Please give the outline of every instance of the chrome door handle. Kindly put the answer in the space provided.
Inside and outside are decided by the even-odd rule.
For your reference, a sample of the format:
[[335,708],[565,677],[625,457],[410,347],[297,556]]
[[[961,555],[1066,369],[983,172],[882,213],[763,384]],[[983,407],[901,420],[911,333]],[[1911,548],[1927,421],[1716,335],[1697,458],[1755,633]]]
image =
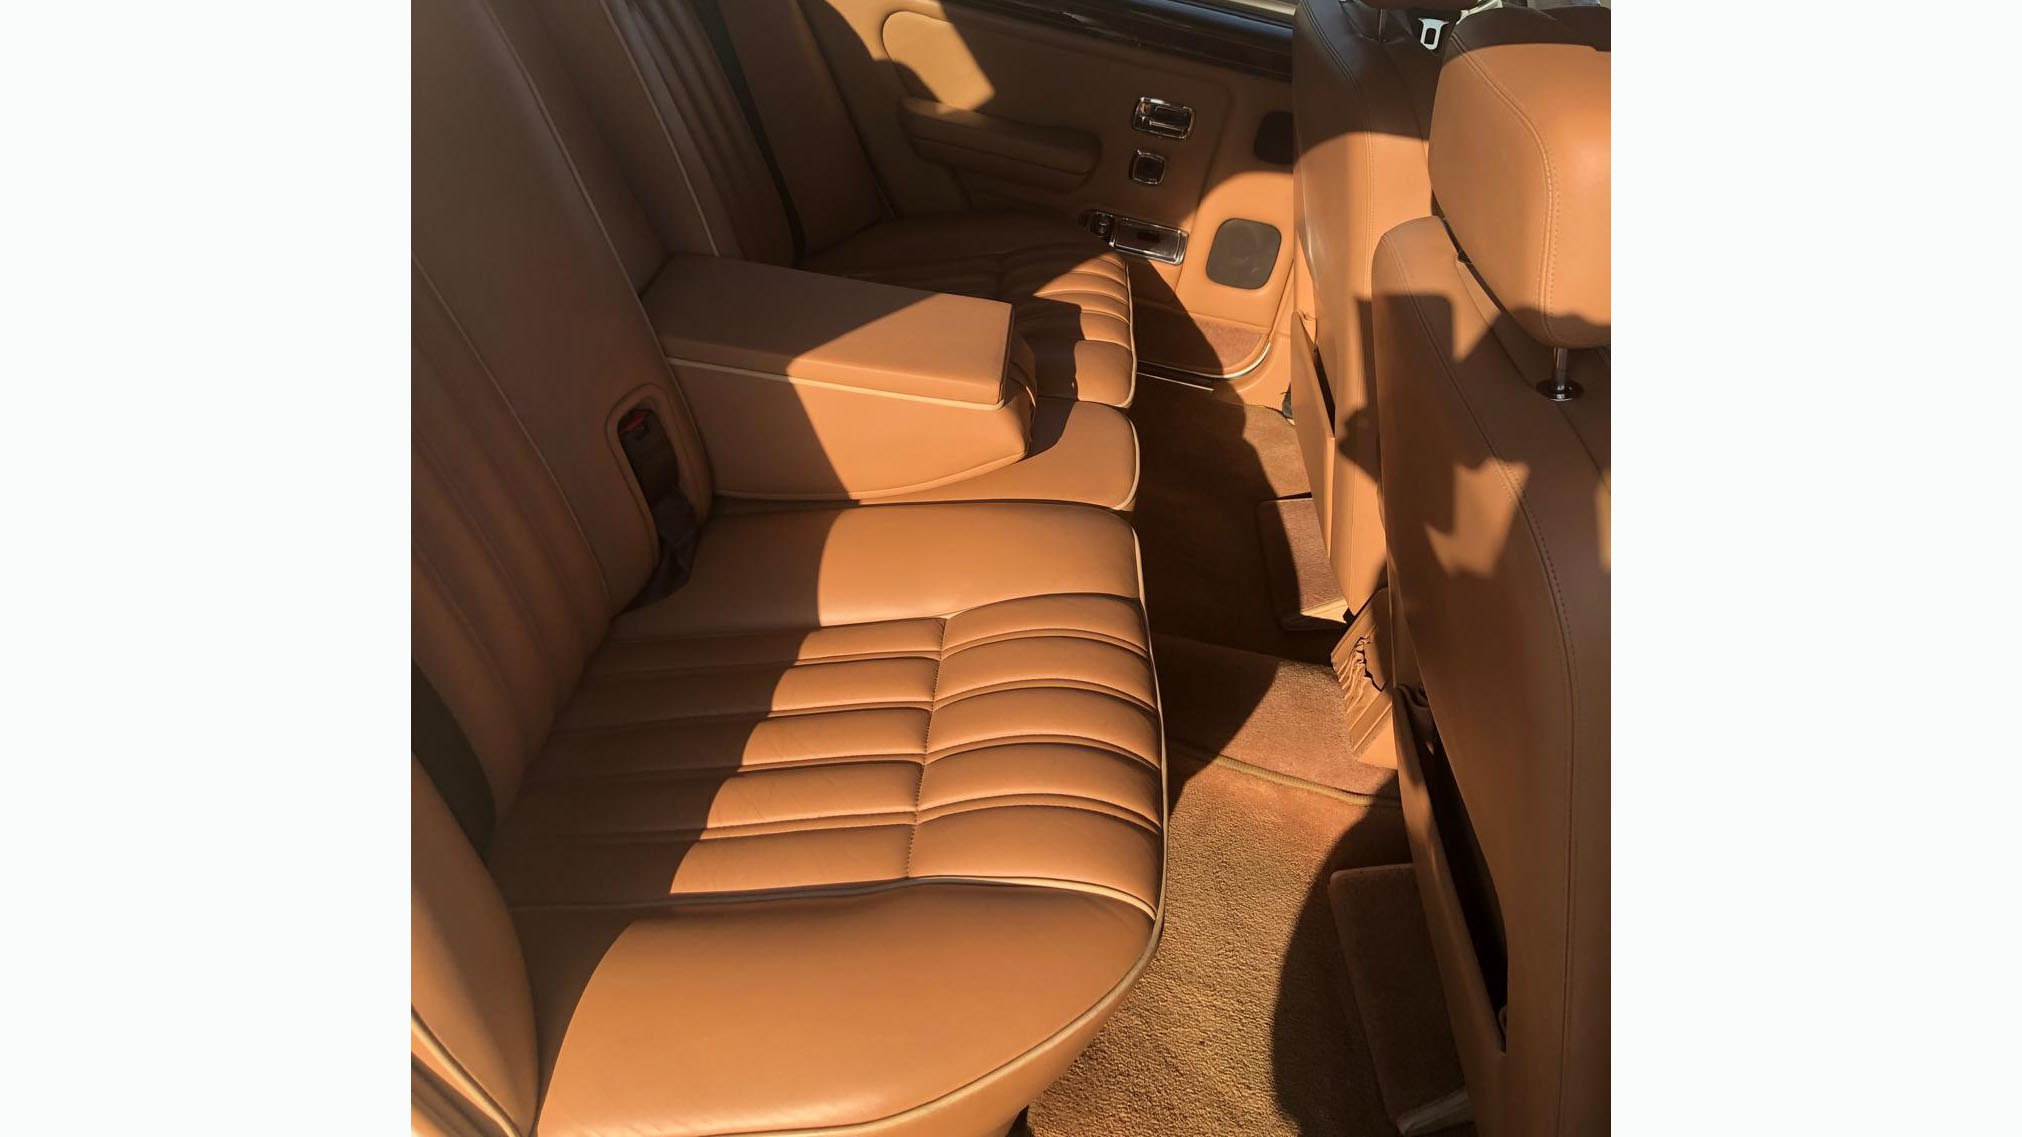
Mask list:
[[1139,132],[1172,139],[1184,139],[1191,133],[1194,115],[1192,108],[1152,97],[1140,97],[1132,116],[1132,127]]

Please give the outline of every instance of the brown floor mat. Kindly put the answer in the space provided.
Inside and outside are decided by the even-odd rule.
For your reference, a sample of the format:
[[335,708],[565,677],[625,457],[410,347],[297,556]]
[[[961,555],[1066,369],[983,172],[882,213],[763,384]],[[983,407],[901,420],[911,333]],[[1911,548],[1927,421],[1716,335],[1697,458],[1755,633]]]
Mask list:
[[1412,866],[1404,864],[1343,870],[1331,878],[1328,891],[1349,979],[1347,997],[1367,1044],[1387,1113],[1402,1133],[1431,1133],[1465,1118],[1464,1085]]
[[1359,1031],[1351,1028],[1340,1001],[1344,969],[1325,890],[1327,879],[1339,869],[1397,861],[1408,856],[1399,810],[1393,805],[1269,781],[1220,765],[1200,765],[1175,755],[1169,766],[1177,797],[1169,828],[1165,929],[1158,953],[1136,986],[1078,1062],[1030,1109],[1018,1132],[1038,1137],[1266,1137],[1312,1134],[1380,1135],[1392,1132]]
[[1264,557],[1275,610],[1281,627],[1291,631],[1322,631],[1339,637],[1345,630],[1347,603],[1327,552],[1320,522],[1311,496],[1263,501],[1256,508],[1260,547]]

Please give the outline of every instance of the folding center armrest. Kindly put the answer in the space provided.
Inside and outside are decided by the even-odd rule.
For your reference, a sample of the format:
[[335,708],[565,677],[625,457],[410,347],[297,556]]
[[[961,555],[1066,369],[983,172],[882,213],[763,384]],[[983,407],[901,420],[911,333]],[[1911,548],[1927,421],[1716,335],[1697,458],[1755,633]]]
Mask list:
[[1015,361],[1011,306],[1002,302],[924,291],[727,259],[676,255],[647,290],[643,302],[697,421],[714,466],[718,492],[724,496],[776,500],[868,500],[925,490],[1014,463],[1027,456],[1033,401],[1026,374]]

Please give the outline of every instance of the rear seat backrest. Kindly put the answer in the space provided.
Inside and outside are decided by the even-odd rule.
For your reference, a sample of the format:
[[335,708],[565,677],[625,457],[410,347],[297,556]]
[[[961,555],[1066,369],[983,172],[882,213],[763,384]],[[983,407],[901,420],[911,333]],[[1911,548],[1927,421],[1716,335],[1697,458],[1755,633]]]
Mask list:
[[642,402],[655,410],[679,455],[681,484],[699,518],[707,516],[711,493],[706,457],[643,313],[572,165],[548,129],[499,130],[501,118],[544,125],[550,117],[483,0],[432,0],[414,13],[413,179],[415,367],[414,658],[468,731],[504,814],[523,770],[612,619],[638,593],[657,561],[655,527],[615,433],[618,417]]
[[774,155],[803,228],[807,255],[818,253],[884,219],[877,181],[855,126],[799,0],[715,0],[724,15]]
[[664,242],[676,251],[787,265],[795,259],[787,215],[765,161],[701,23],[683,0],[539,0],[540,14],[562,58],[610,139],[611,147]]
[[[592,115],[590,108],[530,0],[495,0],[489,7],[542,103],[556,136],[562,141],[611,243],[625,267],[635,291],[642,291],[653,280],[671,252],[707,252],[699,232],[678,240],[662,231],[662,219],[649,214]],[[698,226],[700,221],[690,215],[690,226]]]
[[[682,485],[700,517],[709,507],[710,479],[705,456],[627,277],[655,271],[665,251],[619,209],[598,217],[585,198],[586,184],[611,176],[589,149],[579,170],[550,131],[569,128],[573,107],[544,105],[485,0],[430,0],[413,8],[413,479],[412,654],[468,736],[503,817],[594,649],[655,566],[655,528],[615,435],[618,416],[642,401],[657,413],[678,453]],[[515,931],[494,883],[418,765],[414,770],[413,1029],[416,1061],[462,1104],[510,1132],[531,1131],[538,1088],[530,985]],[[622,265],[605,224],[617,225]]]

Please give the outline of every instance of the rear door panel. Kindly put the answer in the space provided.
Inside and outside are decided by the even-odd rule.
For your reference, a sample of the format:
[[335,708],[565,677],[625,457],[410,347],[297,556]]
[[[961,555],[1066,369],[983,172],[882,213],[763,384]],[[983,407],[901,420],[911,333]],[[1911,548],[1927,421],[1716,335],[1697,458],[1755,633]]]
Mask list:
[[[806,0],[807,12],[854,113],[885,188],[902,215],[1021,207],[1079,221],[1092,209],[1176,228],[1189,234],[1184,260],[1177,265],[1129,256],[1136,302],[1139,357],[1147,364],[1212,377],[1251,374],[1286,330],[1286,288],[1291,269],[1292,197],[1290,168],[1257,156],[1256,138],[1266,116],[1292,107],[1289,83],[1272,75],[1269,51],[1237,52],[1238,65],[1209,61],[1181,35],[1154,48],[1121,23],[1076,22],[1073,5],[1053,7],[1044,19],[1019,18],[1016,0],[945,4],[936,0]],[[1222,223],[1239,218],[1266,223],[1282,234],[1276,260],[1259,288],[1235,288],[1208,278],[1209,250]],[[1142,96],[1192,108],[1193,126],[1185,139],[1158,137],[1133,129],[1133,112]],[[1132,157],[1140,149],[1164,156],[1167,168],[1159,185],[1143,185],[1129,177]]]

